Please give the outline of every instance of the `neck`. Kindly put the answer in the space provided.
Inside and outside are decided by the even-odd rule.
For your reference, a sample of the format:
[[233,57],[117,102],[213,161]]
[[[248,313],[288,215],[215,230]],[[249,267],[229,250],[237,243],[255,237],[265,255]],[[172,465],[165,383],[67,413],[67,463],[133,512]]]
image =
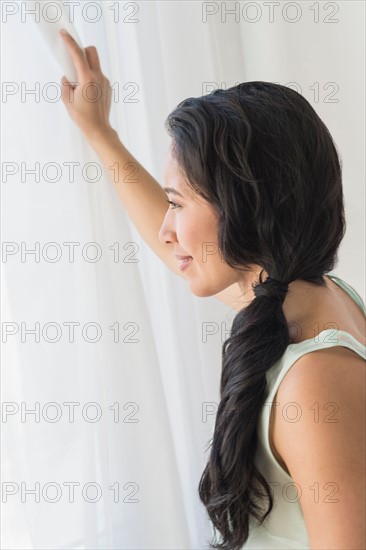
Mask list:
[[[325,276],[326,286],[319,286],[309,282],[298,279],[289,283],[289,289],[282,306],[285,317],[290,327],[290,338],[296,337],[297,331],[297,327],[302,326],[308,317],[316,318],[317,307],[320,302],[320,298],[325,296],[326,294],[330,295],[332,291],[328,284],[327,278]],[[247,306],[256,298],[251,285],[259,281],[259,275],[261,268],[252,275],[246,275],[245,280],[239,281],[239,286],[241,291],[241,295],[235,308],[238,311]],[[265,271],[262,276],[262,280],[265,281],[268,275]]]

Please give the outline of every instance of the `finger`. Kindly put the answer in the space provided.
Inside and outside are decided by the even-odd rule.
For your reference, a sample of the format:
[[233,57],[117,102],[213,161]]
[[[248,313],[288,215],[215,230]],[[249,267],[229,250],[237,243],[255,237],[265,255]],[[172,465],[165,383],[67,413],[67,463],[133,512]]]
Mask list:
[[85,47],[85,52],[90,68],[99,72],[101,72],[101,67],[99,57],[97,50],[95,46],[90,46],[86,48]]
[[73,101],[74,88],[67,78],[64,75],[61,80],[62,84],[62,97],[64,101],[68,103]]
[[70,34],[63,30],[60,33],[68,49],[74,63],[78,76],[79,77],[84,75],[88,71],[89,67],[85,52],[79,46]]
[[61,81],[63,85],[67,85],[73,88],[73,90],[75,86],[68,80],[66,76],[63,76],[61,80]]

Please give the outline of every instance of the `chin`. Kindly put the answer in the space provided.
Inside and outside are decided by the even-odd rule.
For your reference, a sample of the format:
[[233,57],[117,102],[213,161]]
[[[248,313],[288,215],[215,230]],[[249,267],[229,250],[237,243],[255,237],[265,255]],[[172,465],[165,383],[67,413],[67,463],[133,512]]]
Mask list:
[[208,293],[203,291],[199,291],[193,290],[191,288],[193,294],[198,297],[208,297],[213,295],[212,293]]
[[191,291],[195,296],[200,297],[208,297],[213,296],[218,293],[217,289],[211,289],[207,286],[202,286],[191,284],[190,287]]

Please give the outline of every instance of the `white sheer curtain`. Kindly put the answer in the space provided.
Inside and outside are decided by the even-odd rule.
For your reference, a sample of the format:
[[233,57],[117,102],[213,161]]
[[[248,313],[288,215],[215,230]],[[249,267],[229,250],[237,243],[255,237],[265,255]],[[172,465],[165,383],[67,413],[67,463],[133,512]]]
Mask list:
[[[111,183],[100,167],[100,162],[69,117],[56,93],[63,73],[47,49],[32,15],[26,14],[26,2],[2,2],[3,125],[2,174],[3,219],[2,398],[2,548],[196,549],[208,547],[211,531],[197,492],[219,397],[221,347],[235,313],[213,298],[201,299],[191,295],[188,283],[172,274],[147,247],[128,218]],[[364,296],[364,207],[363,164],[364,136],[360,122],[364,116],[364,55],[362,45],[365,7],[362,2],[140,2],[69,2],[67,10],[84,45],[97,45],[103,70],[115,88],[111,119],[124,144],[160,183],[169,140],[162,126],[167,114],[182,98],[205,94],[216,86],[228,87],[244,80],[266,80],[291,85],[304,94],[329,127],[342,157],[348,228],[341,250],[337,272]],[[41,17],[52,19],[57,11],[56,1]]]

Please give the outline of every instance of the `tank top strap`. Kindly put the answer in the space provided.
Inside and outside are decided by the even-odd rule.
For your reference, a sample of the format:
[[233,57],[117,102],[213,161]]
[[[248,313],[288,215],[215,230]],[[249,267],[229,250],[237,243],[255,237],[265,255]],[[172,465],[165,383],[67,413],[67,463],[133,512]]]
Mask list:
[[332,279],[335,283],[346,291],[357,304],[366,316],[366,307],[361,297],[358,293],[351,285],[340,278],[339,277],[332,274],[328,274],[327,276]]
[[314,338],[297,343],[288,345],[285,353],[281,359],[274,367],[267,372],[267,380],[269,392],[269,396],[274,396],[282,380],[288,371],[299,358],[307,353],[321,349],[326,349],[336,346],[340,346],[348,348],[354,351],[363,358],[366,359],[366,346],[361,343],[350,333],[332,328],[321,332]]

